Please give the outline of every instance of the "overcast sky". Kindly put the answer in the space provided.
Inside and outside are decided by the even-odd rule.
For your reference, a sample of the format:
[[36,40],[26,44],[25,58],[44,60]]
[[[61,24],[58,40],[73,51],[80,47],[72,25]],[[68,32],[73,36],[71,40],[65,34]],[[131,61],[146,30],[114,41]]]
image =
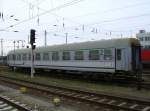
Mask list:
[[141,29],[145,29],[146,31],[150,31],[150,0],[0,0],[0,12],[3,13],[3,18],[1,15],[0,22],[0,39],[2,38],[4,42],[4,49],[5,55],[9,50],[13,49],[13,40],[25,40],[25,46],[28,42],[28,37],[31,28],[36,30],[36,46],[44,46],[44,30],[48,31],[47,32],[47,45],[61,44],[65,44],[65,37],[68,32],[68,43],[78,42],[89,41],[104,39],[109,39],[121,37],[130,37],[135,35]]

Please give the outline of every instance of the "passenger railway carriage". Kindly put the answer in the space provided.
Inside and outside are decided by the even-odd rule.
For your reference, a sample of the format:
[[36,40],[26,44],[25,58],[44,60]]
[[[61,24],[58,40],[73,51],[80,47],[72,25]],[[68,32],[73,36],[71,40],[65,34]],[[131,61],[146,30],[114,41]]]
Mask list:
[[[109,74],[112,73],[116,73],[127,72],[128,74],[135,73],[140,67],[140,45],[139,41],[135,38],[126,38],[122,39],[115,39],[107,40],[95,41],[79,43],[68,44],[62,45],[58,45],[43,47],[36,48],[34,52],[34,66],[35,68],[39,68],[61,70],[78,71],[95,72],[99,73],[101,72],[105,72]],[[9,52],[7,56],[8,60],[8,65],[11,67],[30,67],[31,61],[31,49],[21,49],[17,50],[14,50]]]

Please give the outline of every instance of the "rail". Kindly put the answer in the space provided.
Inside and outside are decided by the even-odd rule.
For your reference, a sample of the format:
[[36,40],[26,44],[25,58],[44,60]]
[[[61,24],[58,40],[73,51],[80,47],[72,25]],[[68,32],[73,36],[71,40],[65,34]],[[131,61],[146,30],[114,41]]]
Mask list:
[[26,104],[23,104],[10,98],[6,96],[0,95],[0,107],[1,105],[0,109],[1,107],[2,109],[1,108],[0,111],[2,110],[3,111],[3,110],[12,111],[30,111],[32,110],[27,107],[26,108]]
[[3,81],[6,83],[14,84],[18,86],[23,86],[28,88],[29,89],[34,90],[39,92],[40,90],[41,94],[45,94],[50,95],[50,94],[57,95],[61,97],[65,97],[66,98],[75,100],[85,102],[99,106],[106,107],[111,109],[120,110],[120,109],[130,111],[150,111],[150,101],[143,100],[135,98],[127,97],[118,96],[110,94],[103,93],[99,93],[91,91],[86,91],[79,89],[68,88],[59,86],[45,85],[39,83],[31,82],[14,78],[4,77],[0,76],[1,81]]

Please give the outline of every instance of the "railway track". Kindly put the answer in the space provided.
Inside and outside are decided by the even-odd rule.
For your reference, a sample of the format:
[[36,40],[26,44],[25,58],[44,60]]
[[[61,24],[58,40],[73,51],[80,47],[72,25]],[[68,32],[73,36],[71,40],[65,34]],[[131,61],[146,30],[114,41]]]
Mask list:
[[32,110],[28,108],[27,109],[26,104],[23,104],[17,101],[15,101],[15,100],[10,98],[6,96],[0,95],[0,111],[30,111]]
[[56,95],[65,98],[82,102],[84,102],[96,105],[97,106],[104,107],[116,110],[134,111],[150,111],[150,101],[143,100],[135,98],[124,97],[113,95],[108,94],[104,93],[99,93],[90,91],[86,91],[82,90],[63,87],[56,86],[44,85],[39,83],[24,81],[26,80],[20,80],[15,78],[11,78],[5,77],[0,76],[0,80],[6,83],[13,84],[19,86],[23,86],[29,89],[30,91],[30,88],[33,92],[33,90],[37,92],[41,92],[40,94],[52,95]]
[[148,66],[147,68],[143,68],[142,72],[144,76],[146,73],[146,75],[150,75],[150,68]]

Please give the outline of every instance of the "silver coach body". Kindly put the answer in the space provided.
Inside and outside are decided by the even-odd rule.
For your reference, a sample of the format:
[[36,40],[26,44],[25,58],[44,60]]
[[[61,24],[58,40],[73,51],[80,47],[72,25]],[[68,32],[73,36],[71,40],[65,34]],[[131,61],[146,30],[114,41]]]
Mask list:
[[[116,39],[104,40],[88,42],[78,43],[59,45],[50,46],[44,47],[40,47],[36,48],[35,53],[36,54],[38,53],[40,57],[40,60],[34,60],[34,67],[37,68],[53,69],[68,70],[82,71],[99,72],[105,72],[114,73],[117,71],[125,71],[129,72],[133,71],[132,61],[133,57],[133,49],[132,51],[133,46],[140,46],[140,45],[139,41],[135,38],[123,38],[121,39]],[[31,49],[19,49],[17,50],[13,50],[8,53],[8,59],[7,61],[9,66],[14,67],[30,67],[31,62],[28,56],[29,56],[30,52]],[[98,50],[100,55],[98,56],[100,56],[98,60],[89,60],[89,51],[91,51],[92,50]],[[76,60],[74,59],[75,55],[75,51],[83,51],[83,60]],[[69,52],[70,56],[70,60],[63,60],[63,52]],[[59,60],[52,60],[52,53],[54,52],[58,52]],[[111,52],[110,58],[104,58],[105,54],[103,54],[108,48]],[[49,59],[47,60],[43,60],[44,53],[48,53]],[[21,55],[21,59],[17,60],[17,55]],[[26,59],[23,60],[23,54],[26,54]]]

